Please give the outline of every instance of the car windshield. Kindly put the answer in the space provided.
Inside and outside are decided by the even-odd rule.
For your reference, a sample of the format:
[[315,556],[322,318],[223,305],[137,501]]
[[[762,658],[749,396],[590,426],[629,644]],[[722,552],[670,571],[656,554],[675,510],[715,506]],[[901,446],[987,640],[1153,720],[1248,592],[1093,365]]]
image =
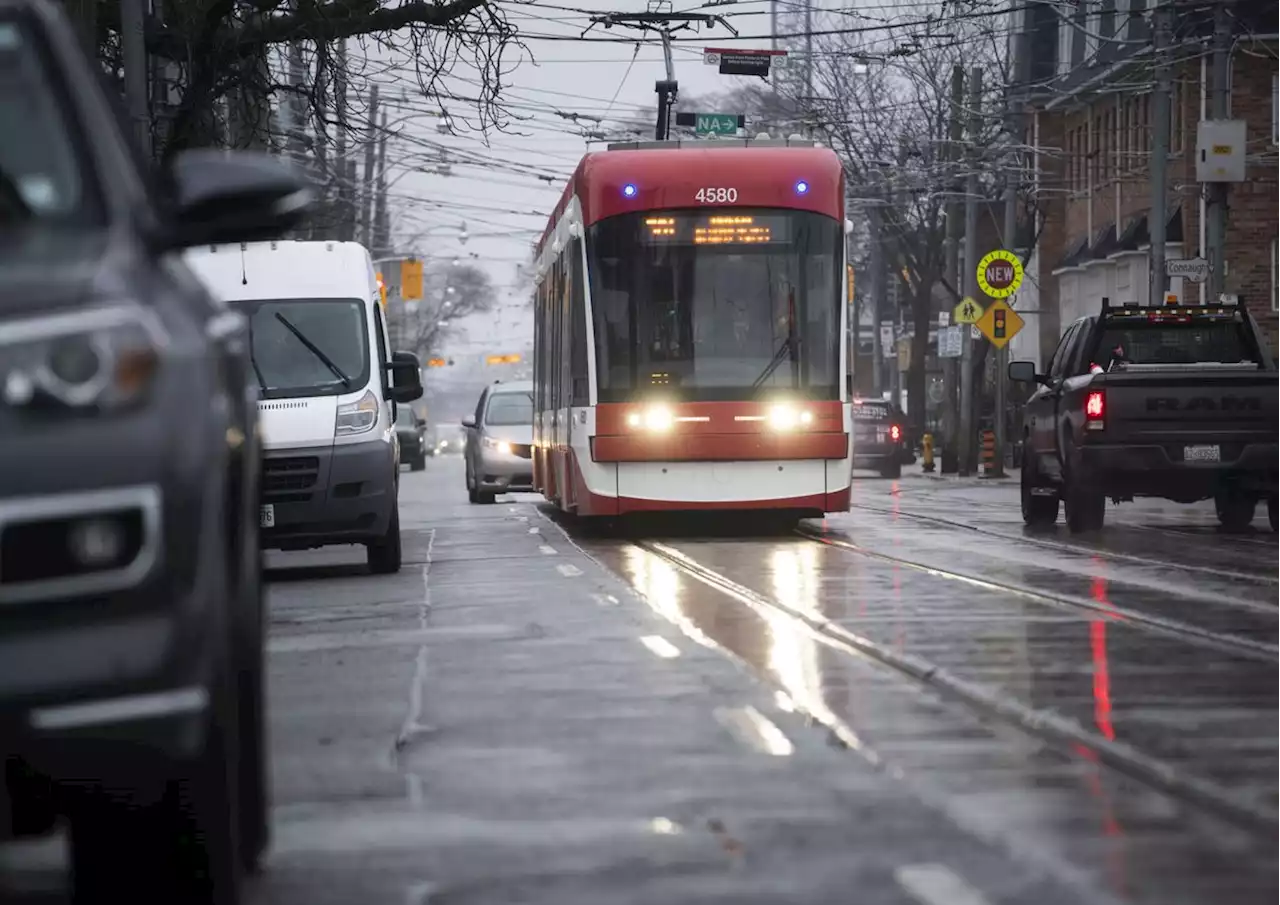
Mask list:
[[839,399],[841,229],[835,220],[815,213],[768,209],[725,208],[713,211],[668,211],[628,214],[607,218],[591,227],[588,244],[592,304],[596,310],[596,354],[600,399],[607,402],[625,401],[652,391],[688,400],[749,399],[781,389],[818,399]]
[[363,302],[353,299],[239,301],[234,304],[249,315],[252,338],[252,356],[263,399],[342,394],[364,386],[370,377],[366,322]]
[[509,425],[531,425],[533,420],[533,406],[532,395],[527,392],[503,392],[490,395],[485,420],[485,424],[498,426]]
[[91,169],[74,137],[68,106],[38,36],[26,24],[0,19],[0,230],[78,230],[103,224],[102,207],[95,193]]

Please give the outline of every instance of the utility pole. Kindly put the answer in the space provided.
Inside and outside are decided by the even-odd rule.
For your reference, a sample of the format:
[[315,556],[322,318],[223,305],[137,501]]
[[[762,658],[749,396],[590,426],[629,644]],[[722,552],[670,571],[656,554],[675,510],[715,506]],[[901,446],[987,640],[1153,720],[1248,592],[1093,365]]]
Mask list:
[[[145,0],[120,0],[122,57],[127,111],[140,149],[149,159],[152,155],[152,150],[149,106],[149,69],[145,39]],[[96,46],[93,53],[96,58]]]
[[[948,162],[956,170],[951,174],[946,216],[945,275],[963,296],[965,283],[959,265],[959,250],[962,234],[961,223],[962,209],[957,196],[961,187],[958,178],[959,163],[965,158],[962,149],[964,122],[961,116],[963,106],[965,74],[962,66],[957,65],[952,68],[950,99],[949,141],[946,149]],[[958,448],[957,444],[959,395],[957,361],[948,357],[944,362],[945,405],[943,411],[943,430],[945,442],[941,457],[941,473],[955,472],[957,466]]]
[[371,247],[373,243],[373,207],[375,179],[379,105],[377,84],[370,87],[368,122],[364,151],[364,164],[362,178],[363,185],[362,198],[361,235],[363,244],[367,247]]
[[[1207,185],[1209,204],[1207,214],[1207,248],[1210,270],[1207,295],[1209,301],[1216,301],[1224,291],[1225,265],[1225,243],[1228,209],[1229,183],[1218,182]],[[1218,2],[1214,10],[1214,34],[1212,68],[1212,87],[1210,119],[1221,121],[1229,118],[1230,97],[1229,93],[1231,33],[1231,14],[1225,2]]]
[[335,49],[336,69],[334,80],[335,117],[337,124],[335,143],[334,165],[331,172],[336,175],[336,192],[337,236],[340,241],[351,241],[354,237],[354,216],[351,204],[352,196],[351,185],[347,178],[348,144],[348,115],[347,50],[345,39],[339,41]]
[[[970,74],[968,144],[966,160],[965,214],[963,268],[963,283],[965,294],[976,299],[980,294],[976,276],[979,184],[978,175],[978,139],[981,127],[982,69],[974,67]],[[960,382],[961,398],[958,446],[960,475],[969,475],[975,470],[974,403],[974,385],[972,340],[966,327],[962,345]]]
[[1153,108],[1151,166],[1152,195],[1149,222],[1150,246],[1149,305],[1163,304],[1167,282],[1165,271],[1167,220],[1166,194],[1170,131],[1170,109],[1172,89],[1172,76],[1169,62],[1172,8],[1166,0],[1158,3],[1153,10],[1154,26],[1155,86],[1152,98]]
[[869,230],[869,279],[873,316],[873,394],[877,397],[881,396],[883,384],[884,353],[881,335],[881,325],[885,292],[882,217],[882,212],[877,198],[867,207]]
[[661,33],[666,74],[666,79],[657,81],[654,86],[658,96],[658,109],[655,136],[656,140],[663,141],[669,139],[670,131],[671,111],[678,98],[678,83],[675,78],[673,59],[671,45],[671,33],[669,28],[662,28]]
[[384,110],[381,115],[381,128],[378,140],[377,158],[375,167],[377,172],[372,243],[370,250],[373,255],[389,254],[391,249],[389,229],[389,215],[387,203],[386,157],[388,138],[386,129],[387,125],[387,114]]
[[[994,413],[995,457],[991,477],[1003,477],[1006,437],[1007,375],[1008,345],[996,350],[995,362]],[[1007,170],[1004,201],[1002,239],[1004,248],[1020,256],[1017,239],[1017,227],[1016,204],[1018,184],[1017,174],[1021,173],[1020,158],[1016,157],[1011,165],[1007,164]],[[1015,110],[1016,100],[1006,96],[1006,133],[1012,142],[1021,144],[1018,126],[1020,120]]]

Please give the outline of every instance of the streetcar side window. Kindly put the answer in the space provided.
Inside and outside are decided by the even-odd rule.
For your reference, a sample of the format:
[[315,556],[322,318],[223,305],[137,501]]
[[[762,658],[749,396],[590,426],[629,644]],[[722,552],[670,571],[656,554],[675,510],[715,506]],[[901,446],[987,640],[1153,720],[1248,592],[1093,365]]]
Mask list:
[[569,309],[571,321],[570,342],[570,404],[574,406],[587,406],[589,402],[586,311],[581,239],[574,239],[569,244],[567,253],[570,276],[570,304]]

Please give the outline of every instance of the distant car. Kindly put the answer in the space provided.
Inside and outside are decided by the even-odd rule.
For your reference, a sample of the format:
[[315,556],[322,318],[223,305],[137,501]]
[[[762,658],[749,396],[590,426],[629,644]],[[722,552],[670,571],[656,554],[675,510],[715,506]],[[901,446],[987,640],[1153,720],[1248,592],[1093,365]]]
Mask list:
[[902,424],[888,401],[877,399],[868,400],[856,399],[852,403],[853,433],[853,468],[877,469],[883,477],[896,478],[900,476],[904,457]]
[[395,422],[400,450],[400,462],[409,464],[412,471],[420,471],[425,469],[427,450],[426,424],[419,420],[410,406],[400,405],[397,409]]
[[532,425],[533,413],[532,382],[522,381],[509,383],[494,383],[482,393],[474,414],[464,416],[461,423],[467,432],[465,450],[467,489],[471,503],[492,503],[496,494],[507,492],[530,492],[534,490],[532,471]]

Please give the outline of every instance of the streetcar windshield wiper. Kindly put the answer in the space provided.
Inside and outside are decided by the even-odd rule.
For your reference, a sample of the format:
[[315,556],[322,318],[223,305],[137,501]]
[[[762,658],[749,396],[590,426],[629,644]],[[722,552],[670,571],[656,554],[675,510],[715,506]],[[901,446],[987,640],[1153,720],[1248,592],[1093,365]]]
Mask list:
[[751,388],[756,389],[766,382],[783,362],[789,357],[794,357],[793,348],[798,349],[799,338],[792,334],[784,338],[780,346],[766,367],[753,383]]
[[281,313],[276,312],[274,316],[343,383],[345,388],[350,389],[353,381],[321,350]]

